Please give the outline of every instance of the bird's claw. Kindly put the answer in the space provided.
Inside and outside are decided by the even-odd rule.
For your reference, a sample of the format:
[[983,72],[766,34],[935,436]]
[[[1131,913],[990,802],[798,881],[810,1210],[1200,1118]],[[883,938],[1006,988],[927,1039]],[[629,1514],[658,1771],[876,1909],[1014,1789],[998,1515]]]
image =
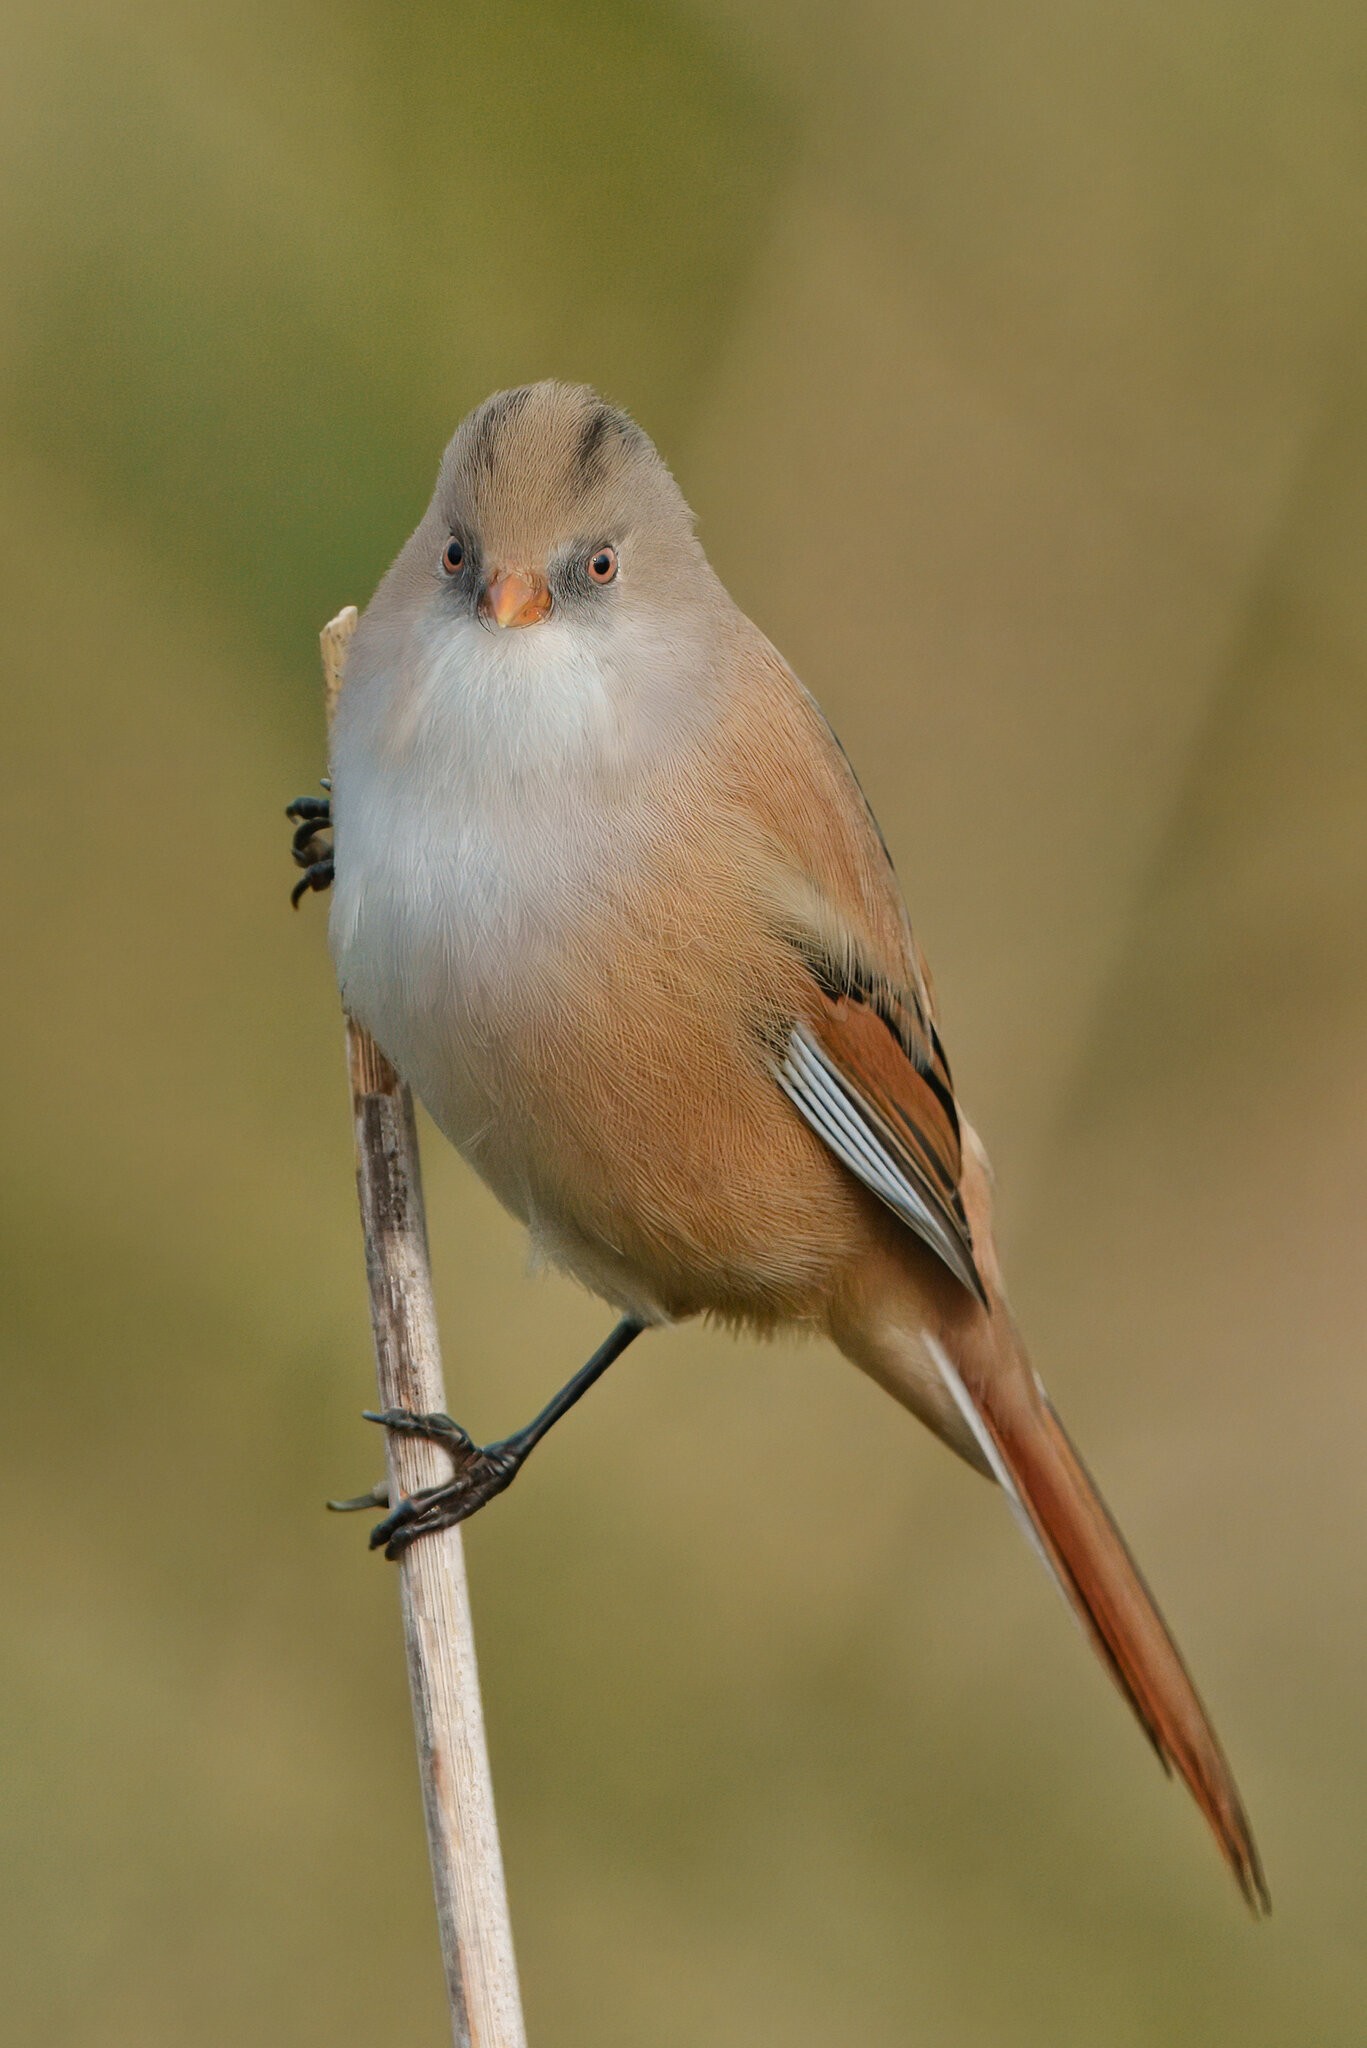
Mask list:
[[311,863],[307,866],[301,879],[290,892],[291,906],[296,909],[306,893],[326,891],[334,881],[334,860],[329,856]]
[[[399,1433],[416,1436],[435,1443],[448,1452],[454,1467],[453,1476],[400,1499],[370,1533],[370,1549],[383,1548],[387,1559],[398,1559],[419,1537],[462,1523],[509,1485],[523,1462],[523,1454],[513,1443],[478,1446],[461,1426],[444,1413],[418,1414],[401,1408],[379,1412],[365,1411],[365,1418]],[[346,1507],[367,1505],[364,1496]]]
[[339,1500],[330,1499],[325,1503],[329,1511],[347,1513],[389,1507],[389,1488],[387,1480],[382,1480],[362,1495]]
[[305,893],[326,891],[335,877],[331,838],[321,836],[331,831],[331,799],[303,796],[293,800],[286,808],[285,815],[297,825],[291,843],[291,856],[297,866],[304,870],[302,878],[291,891],[291,904],[296,910]]

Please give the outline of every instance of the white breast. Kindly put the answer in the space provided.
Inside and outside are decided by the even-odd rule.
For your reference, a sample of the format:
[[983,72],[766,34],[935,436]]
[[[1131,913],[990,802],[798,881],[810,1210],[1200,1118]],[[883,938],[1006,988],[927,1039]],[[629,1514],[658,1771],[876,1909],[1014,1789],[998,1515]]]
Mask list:
[[619,678],[588,636],[553,618],[531,629],[492,633],[472,622],[443,626],[425,645],[409,640],[403,677],[362,671],[343,694],[332,751],[338,858],[329,934],[345,1001],[411,1082],[439,1124],[520,1213],[527,1207],[515,1187],[500,1184],[488,1141],[496,1136],[511,1157],[517,1133],[492,1131],[506,1096],[501,1062],[510,1023],[526,1021],[548,980],[548,958],[574,943],[575,929],[593,910],[613,861],[632,859],[632,837],[644,828],[630,801],[631,718],[624,717]]

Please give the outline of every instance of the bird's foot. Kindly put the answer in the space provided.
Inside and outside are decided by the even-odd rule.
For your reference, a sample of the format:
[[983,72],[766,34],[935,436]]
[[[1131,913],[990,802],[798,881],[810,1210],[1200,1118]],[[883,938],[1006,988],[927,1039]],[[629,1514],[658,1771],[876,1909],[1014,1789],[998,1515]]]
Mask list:
[[[521,1446],[515,1438],[485,1447],[476,1445],[465,1430],[444,1413],[418,1414],[401,1408],[376,1413],[366,1410],[366,1418],[394,1431],[436,1443],[448,1453],[455,1469],[451,1478],[401,1498],[370,1533],[370,1548],[383,1548],[388,1559],[397,1559],[417,1538],[461,1523],[508,1486],[520,1468],[530,1446]],[[355,1500],[328,1503],[335,1510],[352,1511],[389,1503],[389,1489],[384,1481]]]
[[331,832],[330,798],[298,797],[288,805],[285,814],[296,826],[291,845],[291,858],[305,872],[291,892],[291,903],[296,909],[305,893],[326,891],[335,877],[331,838],[322,836]]

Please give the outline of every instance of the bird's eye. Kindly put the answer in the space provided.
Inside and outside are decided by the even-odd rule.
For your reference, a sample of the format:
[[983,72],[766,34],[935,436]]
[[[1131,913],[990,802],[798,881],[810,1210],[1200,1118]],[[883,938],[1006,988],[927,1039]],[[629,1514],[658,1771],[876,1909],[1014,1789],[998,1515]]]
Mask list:
[[458,539],[452,537],[446,544],[441,559],[442,568],[447,575],[454,576],[460,572],[465,562],[465,549]]
[[617,572],[617,552],[608,545],[595,551],[589,558],[587,564],[588,573],[592,581],[601,585],[610,584]]

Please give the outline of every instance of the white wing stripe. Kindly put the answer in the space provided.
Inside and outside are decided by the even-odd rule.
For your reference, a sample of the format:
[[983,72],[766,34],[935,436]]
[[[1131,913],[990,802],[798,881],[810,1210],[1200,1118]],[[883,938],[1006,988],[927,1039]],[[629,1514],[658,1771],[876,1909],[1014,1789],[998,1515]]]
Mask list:
[[916,1232],[975,1294],[981,1292],[979,1280],[964,1250],[867,1121],[857,1095],[852,1092],[837,1069],[803,1026],[794,1027],[782,1062],[775,1077],[812,1128],[843,1163]]
[[783,1078],[791,1082],[786,1091],[844,1163],[895,1209],[910,1211],[918,1230],[932,1229],[937,1240],[942,1234],[919,1192],[907,1181],[869,1126],[856,1116],[848,1100],[827,1069],[812,1058],[811,1049],[795,1035]]
[[[895,1199],[900,1191],[896,1167],[867,1125],[857,1118],[846,1098],[823,1067],[814,1060],[807,1046],[796,1035],[790,1046],[789,1067],[798,1086],[797,1098],[800,1107],[811,1094],[814,1109],[821,1110],[823,1127],[848,1164],[878,1185],[878,1192]],[[908,1186],[907,1192],[915,1199],[915,1191]]]
[[793,1062],[778,1077],[795,1104],[820,1137],[850,1170],[895,1210],[904,1213],[912,1209],[918,1230],[926,1225],[914,1190],[899,1181],[892,1163],[865,1128],[855,1125],[825,1077]]
[[877,1182],[885,1197],[908,1204],[933,1227],[936,1221],[916,1189],[907,1181],[877,1136],[859,1114],[837,1078],[825,1063],[799,1038],[796,1048],[800,1056],[798,1072],[820,1098],[850,1153],[857,1154],[871,1180]]

